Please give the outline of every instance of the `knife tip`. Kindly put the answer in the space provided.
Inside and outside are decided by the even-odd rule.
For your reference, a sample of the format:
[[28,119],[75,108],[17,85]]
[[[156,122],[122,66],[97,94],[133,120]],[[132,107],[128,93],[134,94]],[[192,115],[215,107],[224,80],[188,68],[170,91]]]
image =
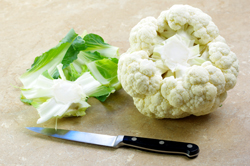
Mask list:
[[26,129],[32,130],[32,127],[26,127]]
[[43,128],[37,127],[26,127],[26,129],[30,129],[29,130],[37,132],[41,130]]

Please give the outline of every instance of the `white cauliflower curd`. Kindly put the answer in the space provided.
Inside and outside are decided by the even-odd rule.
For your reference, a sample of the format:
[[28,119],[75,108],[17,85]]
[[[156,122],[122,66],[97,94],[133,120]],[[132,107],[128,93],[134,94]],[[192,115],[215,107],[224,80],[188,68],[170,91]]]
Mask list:
[[123,88],[129,95],[133,97],[134,103],[137,108],[141,113],[150,117],[159,118],[180,118],[188,116],[192,114],[198,116],[208,114],[216,110],[227,97],[227,91],[231,89],[235,86],[238,73],[238,61],[236,56],[230,49],[223,37],[219,36],[219,31],[217,27],[212,21],[211,17],[203,12],[199,9],[186,5],[175,5],[168,10],[163,11],[157,19],[153,17],[148,17],[141,20],[131,31],[129,40],[130,42],[130,47],[127,52],[121,55],[118,65],[118,78],[121,83]]

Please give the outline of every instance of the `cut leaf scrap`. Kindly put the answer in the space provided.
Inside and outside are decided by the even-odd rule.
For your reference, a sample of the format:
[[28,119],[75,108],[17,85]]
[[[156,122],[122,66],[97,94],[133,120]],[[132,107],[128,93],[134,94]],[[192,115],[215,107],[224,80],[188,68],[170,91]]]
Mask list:
[[120,83],[117,78],[118,48],[105,43],[101,37],[95,34],[84,34],[83,38],[77,35],[72,28],[67,35],[61,40],[57,46],[44,53],[40,56],[36,57],[34,62],[31,67],[19,78],[24,85],[21,89],[21,101],[37,108],[40,118],[36,123],[42,123],[54,117],[59,118],[69,116],[81,116],[85,115],[85,110],[90,106],[87,102],[88,97],[94,97],[103,102],[112,93],[121,88]]
[[83,111],[85,111],[90,105],[86,101],[88,96],[92,96],[97,97],[109,94],[111,92],[107,88],[103,86],[87,71],[74,81],[69,81],[64,78],[67,78],[63,75],[62,68],[62,64],[57,65],[61,78],[57,79],[50,79],[44,76],[45,75],[40,75],[36,80],[34,85],[37,85],[31,88],[27,89],[22,89],[22,94],[27,100],[31,100],[41,98],[47,98],[47,100],[39,105],[37,102],[37,108],[40,118],[37,123],[42,123],[48,120],[53,117],[64,117],[66,112],[67,116],[83,115]]
[[52,48],[48,51],[44,53],[40,56],[36,57],[33,64],[32,64],[31,68],[26,71],[20,78],[20,79],[26,89],[27,88],[32,87],[32,86],[35,81],[39,76],[41,74],[45,71],[47,70],[50,75],[53,76],[56,71],[56,66],[61,63],[64,57],[74,39],[78,36],[72,28],[68,33],[59,43],[56,47]]
[[85,38],[82,38],[86,41],[85,45],[88,47],[84,50],[93,52],[97,51],[102,55],[106,57],[115,58],[113,57],[118,57],[119,53],[118,52],[119,48],[117,47],[112,46],[104,42],[103,38],[95,34],[89,34],[83,37]]

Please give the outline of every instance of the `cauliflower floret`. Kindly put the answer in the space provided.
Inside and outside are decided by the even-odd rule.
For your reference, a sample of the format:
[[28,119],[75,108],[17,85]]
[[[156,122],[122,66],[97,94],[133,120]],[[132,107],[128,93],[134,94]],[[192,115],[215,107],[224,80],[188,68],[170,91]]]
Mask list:
[[123,87],[126,92],[133,97],[144,97],[147,95],[151,95],[159,91],[161,84],[161,75],[159,71],[158,73],[155,65],[153,61],[149,60],[148,61],[148,56],[146,52],[144,51],[139,51],[131,54],[123,54],[123,55],[120,59],[118,65],[118,73],[120,73],[119,78],[118,78],[121,83],[121,84],[128,85]]
[[217,27],[211,20],[212,20],[210,16],[204,13],[199,9],[192,7],[188,5],[175,5],[168,10],[169,11],[164,11],[162,12],[157,20],[158,30],[159,28],[159,33],[161,33],[165,31],[177,31],[181,29],[186,24],[187,24],[193,28],[191,32],[186,32],[190,34],[193,33],[193,37],[197,38],[199,43],[202,44],[206,44],[211,41],[216,37],[218,36],[219,32],[218,28]]
[[129,40],[131,49],[130,51],[136,51],[143,50],[149,53],[150,55],[153,51],[153,47],[155,44],[160,42],[164,40],[157,35],[157,28],[158,30],[157,24],[157,20],[153,17],[148,17],[143,19],[142,19],[131,31]]
[[134,102],[135,105],[140,112],[145,115],[151,117],[157,118],[159,119],[168,117],[169,118],[173,118],[173,119],[185,117],[191,114],[181,111],[180,109],[176,108],[169,104],[168,100],[165,99],[160,92],[155,93],[157,94],[151,96],[147,96],[144,98],[133,98]]
[[158,18],[148,17],[142,20],[131,30],[130,37],[130,49],[125,53],[121,55],[118,65],[118,77],[125,91],[133,97],[134,103],[138,110],[143,114],[150,117],[159,118],[180,118],[188,116],[192,114],[198,116],[207,114],[216,110],[227,97],[227,91],[231,89],[235,86],[239,70],[238,67],[238,61],[236,55],[231,51],[224,38],[219,35],[218,29],[212,21],[211,17],[204,13],[199,9],[186,5],[175,5],[168,10],[162,12]]
[[220,69],[224,75],[225,79],[225,89],[226,91],[233,88],[234,87],[236,83],[239,70],[239,66],[237,58],[235,54],[235,53],[232,52],[227,44],[223,42],[218,41],[214,41],[209,44],[209,58],[214,65],[215,66]]
[[208,61],[204,63],[203,62],[202,67],[203,67],[208,71],[210,79],[209,80],[210,83],[214,85],[217,89],[217,95],[219,95],[225,91],[225,81],[224,76],[221,70],[212,65],[212,63]]

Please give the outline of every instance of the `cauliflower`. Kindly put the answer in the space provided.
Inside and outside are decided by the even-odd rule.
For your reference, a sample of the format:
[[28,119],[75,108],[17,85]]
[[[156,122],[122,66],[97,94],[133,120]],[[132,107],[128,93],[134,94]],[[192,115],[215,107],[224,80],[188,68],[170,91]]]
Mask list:
[[126,92],[133,97],[134,103],[138,110],[143,114],[150,117],[159,118],[180,118],[188,116],[192,114],[198,116],[208,114],[216,110],[227,97],[227,91],[231,89],[235,86],[237,77],[239,71],[237,58],[226,43],[224,38],[219,35],[219,31],[217,27],[212,21],[211,17],[203,12],[199,9],[186,5],[175,5],[168,10],[163,11],[157,19],[153,17],[148,17],[141,20],[131,31],[129,40],[130,42],[130,47],[127,52],[121,55],[118,65],[118,78]]

